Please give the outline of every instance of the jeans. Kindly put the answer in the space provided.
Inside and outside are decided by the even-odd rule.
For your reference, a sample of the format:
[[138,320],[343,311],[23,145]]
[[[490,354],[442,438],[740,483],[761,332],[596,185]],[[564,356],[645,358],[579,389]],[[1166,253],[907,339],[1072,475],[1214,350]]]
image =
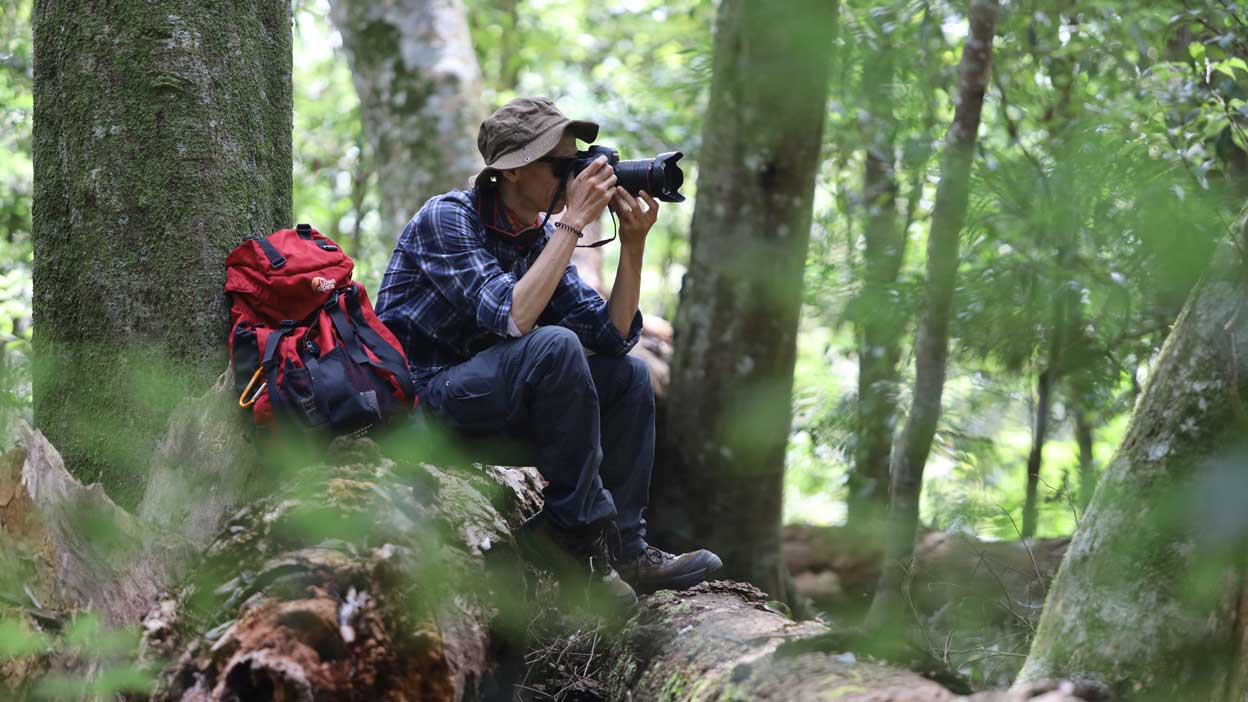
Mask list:
[[645,546],[645,510],[654,458],[655,406],[648,368],[636,357],[587,356],[575,334],[566,328],[546,325],[522,337],[502,341],[461,364],[446,369],[429,379],[419,394],[425,413],[460,437],[469,453],[484,438],[518,441],[530,451],[539,472],[547,482],[544,512],[558,526],[571,529],[607,519],[614,521],[621,534],[620,559],[636,557]]

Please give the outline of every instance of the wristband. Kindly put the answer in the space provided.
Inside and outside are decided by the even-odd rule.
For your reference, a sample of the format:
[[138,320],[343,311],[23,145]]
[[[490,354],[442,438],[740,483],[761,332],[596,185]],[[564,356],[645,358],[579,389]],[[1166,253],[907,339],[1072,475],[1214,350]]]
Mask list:
[[579,229],[562,221],[560,221],[555,223],[555,226],[566,229],[576,234],[577,238],[579,239],[584,237],[583,232]]

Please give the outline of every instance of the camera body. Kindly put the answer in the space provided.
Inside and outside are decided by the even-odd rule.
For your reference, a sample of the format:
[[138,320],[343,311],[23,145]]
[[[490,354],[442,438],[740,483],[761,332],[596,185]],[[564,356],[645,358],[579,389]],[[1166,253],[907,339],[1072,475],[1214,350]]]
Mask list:
[[614,169],[618,185],[636,197],[642,190],[662,201],[669,202],[682,202],[686,199],[679,191],[684,179],[683,173],[677,163],[683,157],[683,153],[678,151],[662,153],[652,159],[620,160],[617,149],[599,145],[592,145],[583,151],[578,151],[575,158],[569,163],[568,178],[574,178],[598,156],[605,156],[608,164]]

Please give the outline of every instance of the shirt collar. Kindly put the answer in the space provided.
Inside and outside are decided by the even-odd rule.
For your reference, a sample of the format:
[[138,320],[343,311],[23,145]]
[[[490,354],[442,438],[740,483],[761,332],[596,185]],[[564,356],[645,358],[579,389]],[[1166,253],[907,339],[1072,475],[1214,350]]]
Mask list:
[[[484,188],[477,190],[478,214],[487,231],[499,239],[511,243],[520,251],[527,251],[545,237],[545,230],[538,228],[542,219],[535,220],[531,226],[526,226],[519,222],[510,209],[506,207],[497,188]],[[525,232],[523,236],[518,236],[521,232]]]
[[526,225],[519,218],[503,201],[500,193],[497,188],[486,188],[481,191],[482,214],[487,223],[499,229],[516,234],[528,228],[540,226],[541,218],[537,218],[530,224]]

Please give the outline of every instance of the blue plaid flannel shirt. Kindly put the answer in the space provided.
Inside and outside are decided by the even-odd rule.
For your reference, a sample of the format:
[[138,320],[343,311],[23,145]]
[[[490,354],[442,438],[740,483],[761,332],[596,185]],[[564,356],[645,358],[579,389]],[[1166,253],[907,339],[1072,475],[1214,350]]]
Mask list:
[[[401,342],[418,387],[441,370],[460,363],[509,336],[508,332],[513,288],[542,251],[554,228],[548,223],[545,232],[531,247],[520,247],[496,235],[488,235],[477,210],[495,215],[493,226],[508,230],[505,207],[478,207],[480,197],[498,197],[491,191],[454,191],[429,199],[402,231],[385,272],[375,306],[376,313]],[[573,330],[586,348],[602,355],[625,355],[639,340],[642,324],[640,311],[635,314],[628,337],[621,335],[609,318],[607,301],[578,276],[575,266],[569,264],[537,324],[558,325]]]

